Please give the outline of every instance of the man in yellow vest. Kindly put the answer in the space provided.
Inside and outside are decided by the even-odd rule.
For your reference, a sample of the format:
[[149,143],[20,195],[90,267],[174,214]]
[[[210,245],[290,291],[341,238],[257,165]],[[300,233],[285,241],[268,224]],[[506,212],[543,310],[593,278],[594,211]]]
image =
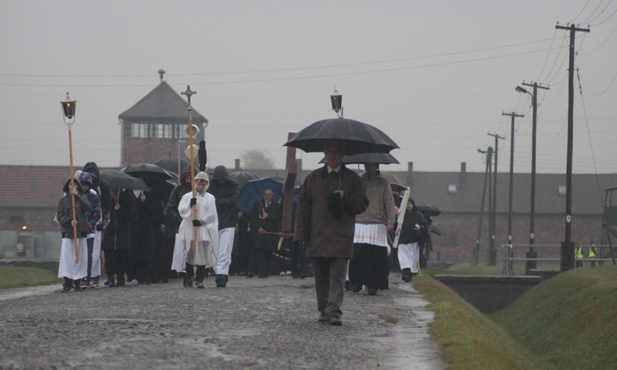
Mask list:
[[592,240],[590,244],[589,253],[590,265],[592,268],[595,267],[597,255],[597,252],[595,244],[594,244]]
[[578,245],[576,245],[575,248],[575,252],[576,268],[583,267],[583,259],[584,257],[583,250],[582,246]]

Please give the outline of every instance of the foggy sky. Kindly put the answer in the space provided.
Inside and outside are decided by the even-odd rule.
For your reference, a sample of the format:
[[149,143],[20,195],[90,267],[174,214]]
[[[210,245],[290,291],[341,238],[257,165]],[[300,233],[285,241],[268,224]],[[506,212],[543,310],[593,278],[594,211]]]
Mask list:
[[[506,138],[499,141],[499,169],[505,173],[509,167],[510,145],[510,118],[501,113],[516,112],[525,116],[516,120],[514,172],[530,172],[532,111],[530,96],[514,91],[524,80],[551,87],[538,93],[538,172],[566,173],[569,32],[554,29],[556,24],[574,23],[592,32],[577,32],[574,120],[574,173],[616,172],[617,162],[617,2],[542,0],[500,1],[483,0],[467,1],[274,1],[16,1],[0,0],[0,131],[0,164],[33,165],[69,165],[67,128],[63,122],[59,103],[68,91],[78,101],[73,136],[74,164],[96,161],[102,167],[120,165],[120,129],[117,118],[159,84],[158,69],[166,70],[165,80],[179,93],[189,85],[197,92],[191,103],[210,123],[205,132],[210,168],[220,164],[230,167],[248,149],[262,149],[276,161],[276,168],[284,168],[286,136],[318,120],[337,116],[330,109],[329,96],[336,87],[343,96],[344,116],[378,126],[402,147],[391,152],[402,164],[387,167],[392,170],[406,170],[408,161],[414,161],[414,171],[459,171],[460,162],[466,162],[468,171],[484,172],[484,156],[477,152],[495,144],[491,132]],[[322,155],[298,152],[305,169],[317,167]]]

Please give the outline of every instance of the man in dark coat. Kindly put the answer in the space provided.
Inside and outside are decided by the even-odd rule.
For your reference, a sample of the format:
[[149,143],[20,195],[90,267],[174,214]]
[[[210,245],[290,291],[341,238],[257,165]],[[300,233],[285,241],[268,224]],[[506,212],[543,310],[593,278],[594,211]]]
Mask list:
[[214,269],[216,275],[215,280],[217,287],[225,287],[227,283],[231,261],[231,254],[234,242],[236,222],[236,202],[240,191],[238,182],[229,178],[229,174],[225,166],[217,166],[214,171],[207,191],[215,197],[218,220],[219,240],[219,248],[218,261]]
[[270,259],[273,252],[277,250],[279,236],[274,233],[280,232],[280,223],[282,219],[282,206],[272,200],[274,194],[272,189],[266,189],[262,200],[255,202],[252,207],[250,222],[251,227],[254,237],[253,249],[254,253],[252,263],[257,264],[258,278],[267,278],[269,274]]
[[294,241],[307,245],[307,256],[313,260],[318,310],[320,311],[319,322],[337,326],[342,325],[341,315],[347,264],[353,253],[353,244],[356,215],[368,208],[368,201],[364,186],[359,175],[342,165],[343,149],[341,141],[328,141],[324,147],[326,162],[325,166],[310,173],[306,178],[298,196]]
[[125,285],[125,273],[128,272],[129,256],[131,249],[131,234],[133,223],[136,219],[136,208],[133,193],[127,190],[123,190],[116,188],[111,188],[110,191],[114,205],[110,212],[110,220],[105,230],[105,236],[102,242],[102,248],[105,253],[105,268],[108,278],[106,284],[110,287]]
[[[172,270],[172,262],[173,262],[176,237],[182,218],[178,211],[178,206],[183,195],[192,191],[191,166],[186,166],[183,170],[180,176],[180,182],[172,191],[167,201],[164,213],[165,215],[165,227],[163,247],[160,260],[161,268],[163,275],[162,282],[167,283],[169,278],[176,275]],[[177,267],[182,271],[185,267]]]

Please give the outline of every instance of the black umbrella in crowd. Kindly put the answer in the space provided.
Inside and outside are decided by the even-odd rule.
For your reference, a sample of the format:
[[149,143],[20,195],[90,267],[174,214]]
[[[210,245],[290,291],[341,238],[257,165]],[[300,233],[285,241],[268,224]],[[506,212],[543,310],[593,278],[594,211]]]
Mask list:
[[100,170],[100,180],[105,183],[111,188],[115,188],[135,190],[149,190],[148,185],[142,180],[131,176],[125,173],[118,170],[110,169]]
[[140,163],[138,164],[130,164],[122,170],[123,172],[129,174],[137,174],[149,176],[150,175],[156,176],[162,180],[170,180],[173,176],[167,171],[160,166],[155,164],[145,163]]
[[250,172],[243,171],[241,170],[242,171],[231,172],[229,175],[230,179],[232,179],[238,182],[239,183],[239,187],[242,188],[248,181],[253,180],[259,179],[259,176],[256,175]]
[[[398,164],[400,163],[395,157],[388,153],[362,153],[354,155],[345,155],[342,160],[343,163],[348,164],[368,164],[372,163],[383,164]],[[325,157],[319,163],[326,163]]]
[[189,161],[187,159],[175,157],[167,157],[160,159],[153,163],[159,166],[168,171],[172,172],[176,174],[189,165]]
[[393,149],[399,148],[395,142],[379,129],[369,124],[354,120],[345,118],[336,118],[318,121],[299,131],[296,136],[283,145],[298,148],[306,152],[322,152],[324,147],[325,143],[331,140],[339,140],[343,141],[343,146],[344,154],[349,155],[364,153],[387,153]]

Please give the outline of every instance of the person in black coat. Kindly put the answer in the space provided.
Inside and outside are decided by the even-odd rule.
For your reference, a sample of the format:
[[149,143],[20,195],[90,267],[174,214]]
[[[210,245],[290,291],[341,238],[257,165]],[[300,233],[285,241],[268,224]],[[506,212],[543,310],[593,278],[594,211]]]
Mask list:
[[125,273],[128,272],[129,257],[132,246],[131,234],[133,225],[136,219],[136,211],[133,192],[116,188],[110,188],[110,192],[114,205],[110,212],[110,219],[105,230],[105,235],[102,242],[102,248],[105,254],[105,269],[108,279],[105,285],[112,287],[125,285]]
[[414,199],[409,198],[407,203],[403,222],[400,233],[398,249],[398,257],[402,274],[402,280],[406,282],[410,282],[413,276],[419,272],[420,253],[419,244],[424,242],[428,236],[428,230],[426,221],[422,213],[417,210]]
[[214,268],[215,274],[216,287],[225,287],[227,283],[231,261],[231,254],[234,242],[236,222],[236,203],[240,191],[238,182],[229,178],[229,174],[225,166],[217,166],[212,174],[210,186],[206,190],[215,197],[218,220],[219,240],[219,251],[217,264]]
[[[178,274],[172,269],[172,264],[174,257],[174,248],[177,234],[182,218],[178,211],[178,206],[183,195],[192,191],[191,166],[186,166],[183,170],[180,176],[180,182],[172,191],[167,200],[164,212],[165,222],[163,247],[160,257],[160,269],[162,272],[162,282],[167,283],[169,278],[175,277]],[[182,270],[184,267],[177,267]]]
[[257,270],[260,278],[267,278],[269,274],[269,269],[272,252],[276,251],[279,237],[276,233],[280,232],[280,223],[282,219],[282,206],[272,200],[274,194],[272,189],[266,189],[264,192],[264,198],[254,203],[252,207],[250,222],[251,229],[254,235],[253,258],[251,262],[257,265]]

